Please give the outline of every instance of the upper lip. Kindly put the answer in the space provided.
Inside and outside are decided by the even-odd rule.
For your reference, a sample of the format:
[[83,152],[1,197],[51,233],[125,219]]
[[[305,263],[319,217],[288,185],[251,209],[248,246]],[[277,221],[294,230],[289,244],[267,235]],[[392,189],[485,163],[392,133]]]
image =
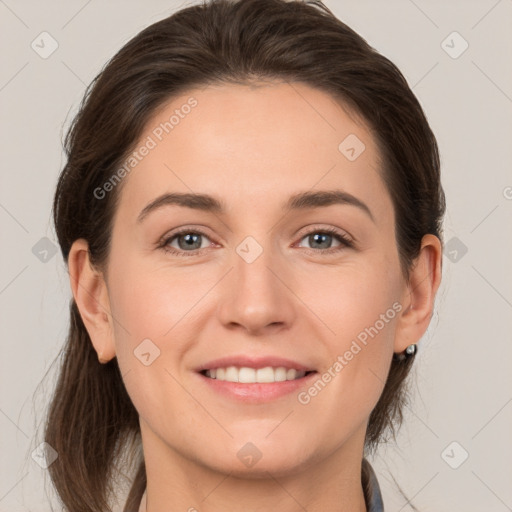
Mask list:
[[209,361],[205,363],[195,370],[199,372],[212,369],[221,368],[225,368],[230,366],[243,367],[258,369],[266,367],[283,367],[287,369],[293,369],[307,371],[316,371],[309,366],[293,360],[275,356],[253,357],[254,356],[242,355],[228,356]]

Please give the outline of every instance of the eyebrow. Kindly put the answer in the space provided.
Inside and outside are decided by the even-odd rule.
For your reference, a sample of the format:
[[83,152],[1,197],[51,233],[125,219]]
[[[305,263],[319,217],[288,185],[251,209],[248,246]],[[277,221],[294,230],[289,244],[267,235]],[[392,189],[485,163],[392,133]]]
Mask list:
[[[366,214],[375,223],[374,217],[371,211],[367,205],[359,199],[351,194],[341,190],[325,190],[323,191],[307,191],[298,193],[291,196],[283,206],[284,211],[292,211],[303,210],[311,208],[326,207],[337,204],[354,206],[358,208]],[[158,197],[145,206],[137,218],[137,222],[142,222],[150,213],[163,207],[171,205],[185,207],[218,214],[224,214],[227,209],[224,202],[210,195],[198,193],[167,193]]]

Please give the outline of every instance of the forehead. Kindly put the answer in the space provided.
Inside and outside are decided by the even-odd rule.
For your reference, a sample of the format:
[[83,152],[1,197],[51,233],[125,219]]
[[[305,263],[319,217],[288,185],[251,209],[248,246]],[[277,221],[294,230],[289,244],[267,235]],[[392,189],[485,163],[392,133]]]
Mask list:
[[224,197],[233,208],[240,206],[282,203],[284,198],[300,190],[342,188],[373,203],[379,195],[381,204],[375,205],[377,215],[391,206],[380,173],[379,151],[374,140],[362,119],[339,103],[329,94],[301,83],[271,83],[265,84],[208,86],[202,89],[192,89],[170,100],[157,111],[147,123],[135,150],[147,147],[124,179],[120,208],[127,206],[142,209],[147,202],[166,191],[197,192]]

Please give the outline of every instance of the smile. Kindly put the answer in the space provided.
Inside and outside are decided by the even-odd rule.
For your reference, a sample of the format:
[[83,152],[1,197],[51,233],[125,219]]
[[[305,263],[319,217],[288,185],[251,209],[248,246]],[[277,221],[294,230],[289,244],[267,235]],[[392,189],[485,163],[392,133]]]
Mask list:
[[313,373],[302,370],[292,369],[288,369],[284,367],[275,367],[269,366],[258,369],[247,367],[228,366],[205,370],[201,373],[207,377],[221,381],[242,383],[246,384],[265,383],[271,383],[289,381],[300,379],[304,377],[307,373]]

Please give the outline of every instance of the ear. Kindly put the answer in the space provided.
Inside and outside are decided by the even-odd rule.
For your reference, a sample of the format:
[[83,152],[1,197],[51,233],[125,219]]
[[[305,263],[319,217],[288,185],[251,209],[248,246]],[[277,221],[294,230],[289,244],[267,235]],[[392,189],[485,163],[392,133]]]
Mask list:
[[433,313],[435,297],[441,281],[442,247],[439,238],[432,234],[428,234],[423,237],[419,254],[412,266],[408,283],[403,295],[401,303],[403,307],[403,312],[397,323],[394,351],[396,353],[403,353],[407,346],[417,343],[426,331],[430,322]]
[[79,310],[82,319],[97,353],[99,362],[104,364],[115,357],[115,346],[111,318],[110,302],[109,300],[107,286],[102,273],[94,268],[91,263],[87,240],[79,239],[72,244],[68,259],[68,268],[73,296]]

